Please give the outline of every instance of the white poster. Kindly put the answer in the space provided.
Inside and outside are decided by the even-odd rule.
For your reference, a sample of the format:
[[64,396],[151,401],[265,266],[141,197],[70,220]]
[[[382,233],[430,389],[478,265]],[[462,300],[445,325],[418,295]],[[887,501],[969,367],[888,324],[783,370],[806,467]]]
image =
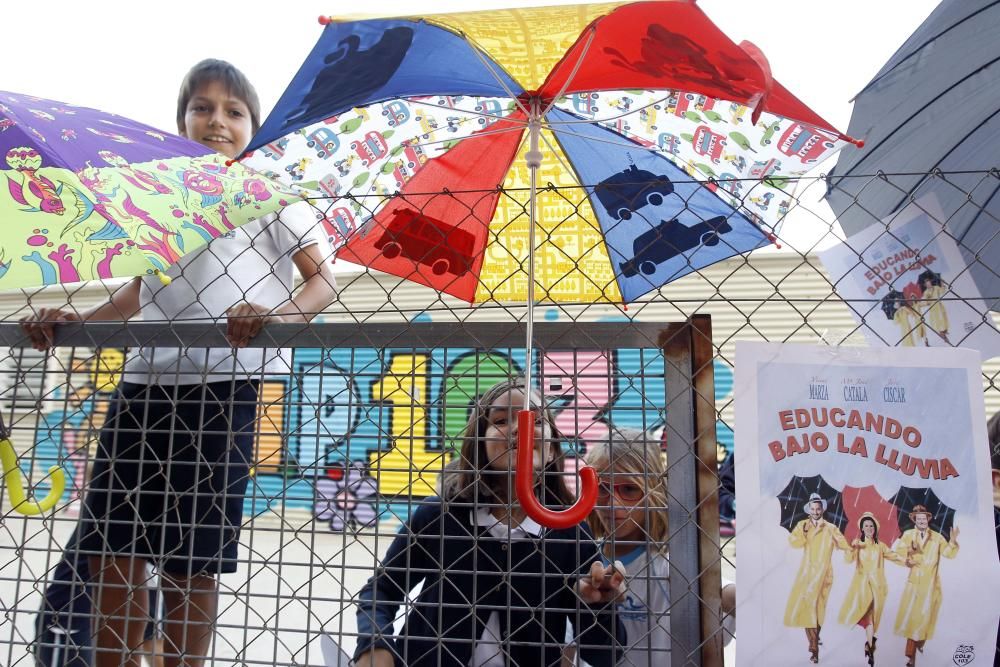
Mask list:
[[994,532],[990,471],[979,358],[975,350],[835,347],[737,342],[735,367],[737,503],[740,515],[738,569],[739,582],[737,664],[773,667],[784,665],[906,665],[992,665],[1000,606],[1000,572]]
[[819,253],[838,295],[846,301],[872,344],[911,347],[965,347],[980,350],[983,360],[1000,354],[1000,336],[953,238],[943,227],[944,216],[934,196],[926,196],[878,224],[874,224],[840,244]]

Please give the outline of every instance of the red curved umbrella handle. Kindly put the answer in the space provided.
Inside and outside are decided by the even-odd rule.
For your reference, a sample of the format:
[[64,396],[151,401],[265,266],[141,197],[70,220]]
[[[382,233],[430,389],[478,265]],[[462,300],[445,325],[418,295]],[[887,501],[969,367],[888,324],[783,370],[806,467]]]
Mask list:
[[597,472],[590,466],[580,468],[579,498],[575,504],[569,508],[559,511],[550,510],[540,503],[534,493],[534,466],[533,461],[535,438],[535,410],[523,410],[518,413],[518,437],[517,466],[515,478],[515,488],[519,502],[528,516],[541,525],[549,528],[560,529],[570,528],[584,521],[593,509],[596,503],[598,488]]

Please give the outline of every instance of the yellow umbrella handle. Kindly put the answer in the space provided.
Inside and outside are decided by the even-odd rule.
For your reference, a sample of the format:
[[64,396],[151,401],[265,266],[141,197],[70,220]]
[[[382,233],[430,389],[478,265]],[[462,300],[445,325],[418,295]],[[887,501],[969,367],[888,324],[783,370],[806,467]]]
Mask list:
[[0,441],[0,465],[2,465],[3,475],[8,491],[8,495],[15,511],[31,516],[41,514],[50,510],[57,504],[65,489],[65,471],[59,466],[54,466],[49,469],[49,473],[52,479],[52,486],[48,494],[40,501],[28,501],[21,478],[21,471],[17,464],[17,458],[13,447],[9,439],[5,438]]

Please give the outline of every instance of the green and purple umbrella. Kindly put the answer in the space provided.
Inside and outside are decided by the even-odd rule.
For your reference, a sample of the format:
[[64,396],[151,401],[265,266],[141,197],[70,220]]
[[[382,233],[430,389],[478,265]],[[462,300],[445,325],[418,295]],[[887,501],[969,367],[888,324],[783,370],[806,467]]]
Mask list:
[[[40,98],[0,91],[0,215],[0,290],[154,274],[169,283],[166,270],[181,257],[241,225],[277,210],[300,198],[278,184],[194,142],[115,115]],[[52,490],[42,501],[29,500],[22,486],[14,450],[0,422],[0,467],[15,511],[34,515],[52,508],[61,496],[65,481],[61,468],[52,468]]]
[[277,183],[195,142],[112,114],[35,97],[0,91],[0,227],[0,290],[165,272],[178,258],[245,223],[277,210],[300,198]]

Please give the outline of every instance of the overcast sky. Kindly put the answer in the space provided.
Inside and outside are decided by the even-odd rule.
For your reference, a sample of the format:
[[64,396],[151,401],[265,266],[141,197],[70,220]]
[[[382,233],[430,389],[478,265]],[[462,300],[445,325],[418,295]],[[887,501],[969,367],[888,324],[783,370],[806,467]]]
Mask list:
[[[228,59],[244,71],[258,89],[265,117],[322,31],[316,19],[321,14],[351,14],[365,9],[385,15],[456,11],[476,5],[482,8],[559,3],[555,0],[528,2],[513,0],[389,0],[361,3],[339,1],[293,0],[232,2],[224,0],[176,0],[170,3],[58,0],[4,0],[3,9],[4,30],[0,90],[30,94],[114,112],[174,132],[176,95],[180,80],[192,64],[205,57]],[[737,43],[747,38],[761,48],[769,59],[774,77],[840,130],[847,131],[851,109],[850,101],[936,5],[938,0],[702,0],[698,5]]]

